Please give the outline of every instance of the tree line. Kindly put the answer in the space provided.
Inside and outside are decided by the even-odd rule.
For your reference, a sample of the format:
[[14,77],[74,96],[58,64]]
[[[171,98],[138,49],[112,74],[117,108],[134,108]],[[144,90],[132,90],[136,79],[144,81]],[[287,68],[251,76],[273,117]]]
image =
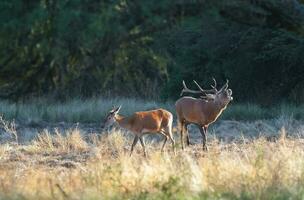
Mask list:
[[210,87],[213,77],[223,84],[226,79],[230,79],[230,86],[233,90],[233,95],[238,102],[253,102],[265,105],[271,105],[285,101],[300,104],[304,99],[304,0],[233,0],[229,1],[213,0],[195,0],[191,1],[161,0],[157,1],[145,0],[65,0],[1,0],[0,5],[0,94],[1,98],[17,100],[35,96],[49,96],[62,100],[72,96],[87,97],[103,95],[134,96],[144,98],[174,99],[178,97],[184,80],[191,86],[192,79],[197,80],[204,87]]

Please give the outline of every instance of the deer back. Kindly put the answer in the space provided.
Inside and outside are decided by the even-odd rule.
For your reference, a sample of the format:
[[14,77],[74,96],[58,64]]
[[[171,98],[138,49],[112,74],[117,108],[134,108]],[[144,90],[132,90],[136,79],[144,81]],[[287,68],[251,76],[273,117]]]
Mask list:
[[158,132],[163,128],[168,126],[170,122],[172,123],[173,116],[170,112],[163,109],[156,109],[158,110],[144,111],[140,112],[136,112],[130,116],[120,120],[118,118],[118,123],[122,126],[134,132]]

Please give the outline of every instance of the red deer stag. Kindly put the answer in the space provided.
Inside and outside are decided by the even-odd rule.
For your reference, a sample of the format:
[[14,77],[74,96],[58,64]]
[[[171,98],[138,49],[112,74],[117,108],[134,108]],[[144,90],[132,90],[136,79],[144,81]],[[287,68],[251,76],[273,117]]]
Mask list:
[[121,106],[111,110],[107,115],[105,119],[103,128],[111,125],[115,122],[117,122],[119,126],[128,130],[134,133],[135,135],[131,148],[130,157],[132,154],[133,150],[139,139],[144,151],[144,156],[146,156],[145,144],[144,140],[143,135],[149,133],[158,133],[162,134],[165,138],[164,142],[161,149],[162,152],[169,137],[172,143],[173,150],[175,153],[175,142],[173,138],[172,131],[173,115],[169,111],[162,109],[153,110],[149,111],[136,112],[129,117],[125,117],[118,114],[119,110],[120,110]]
[[190,124],[194,124],[198,126],[201,133],[203,137],[203,149],[207,151],[208,149],[206,144],[207,136],[207,130],[208,126],[216,120],[226,108],[229,102],[233,100],[232,94],[232,90],[228,88],[228,80],[222,88],[218,91],[216,88],[216,82],[214,78],[214,86],[210,86],[214,89],[208,90],[203,90],[195,80],[194,82],[200,90],[189,90],[183,80],[183,89],[181,95],[185,92],[192,93],[202,94],[201,98],[195,98],[187,96],[183,97],[176,101],[175,107],[176,107],[177,116],[181,131],[181,141],[182,149],[184,149],[184,130],[187,136],[187,144],[190,145],[189,136],[187,133],[187,126]]

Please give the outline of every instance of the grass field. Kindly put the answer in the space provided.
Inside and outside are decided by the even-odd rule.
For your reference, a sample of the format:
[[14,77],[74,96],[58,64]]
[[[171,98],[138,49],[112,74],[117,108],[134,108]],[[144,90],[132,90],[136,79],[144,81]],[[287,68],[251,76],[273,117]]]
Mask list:
[[[162,142],[160,137],[147,137],[148,158],[143,157],[142,147],[138,144],[134,153],[130,158],[129,153],[132,140],[132,134],[117,129],[107,130],[94,130],[89,132],[81,128],[81,124],[87,122],[100,122],[106,111],[114,105],[123,105],[122,113],[126,115],[135,111],[151,109],[161,106],[174,112],[173,103],[160,103],[129,99],[116,99],[110,100],[92,99],[87,101],[75,100],[65,103],[48,103],[43,100],[37,100],[33,103],[15,104],[3,101],[0,104],[0,111],[4,116],[0,128],[0,199],[262,199],[304,199],[304,126],[302,126],[302,119],[303,108],[283,105],[279,107],[265,109],[255,105],[232,105],[228,107],[221,119],[211,127],[208,141],[209,147],[209,152],[202,151],[201,137],[194,128],[190,126],[191,140],[195,143],[182,152],[180,145],[180,139],[175,126],[176,154],[171,151],[170,142],[164,153],[160,152]],[[35,133],[26,132],[19,124],[33,121],[37,123],[50,122],[54,123],[55,127],[44,129],[35,129]],[[56,128],[57,122],[80,122],[79,127]],[[17,143],[13,140],[16,135],[24,138]],[[16,126],[7,119],[16,119]],[[35,134],[29,138],[28,134]]]
[[144,158],[139,144],[133,155],[129,158],[129,152],[131,140],[128,134],[116,130],[101,136],[93,135],[83,135],[79,130],[75,129],[62,133],[56,132],[52,134],[46,131],[39,134],[36,139],[25,145],[19,145],[12,143],[8,143],[0,145],[0,199],[288,199],[304,199],[304,139],[286,138],[284,130],[280,132],[280,137],[276,142],[271,142],[262,137],[255,140],[246,139],[228,143],[223,143],[214,138],[209,141],[209,153],[203,152],[201,144],[197,144],[189,147],[183,152],[179,147],[175,156],[168,144],[165,153],[160,153],[160,143],[150,140],[148,144],[148,157]]

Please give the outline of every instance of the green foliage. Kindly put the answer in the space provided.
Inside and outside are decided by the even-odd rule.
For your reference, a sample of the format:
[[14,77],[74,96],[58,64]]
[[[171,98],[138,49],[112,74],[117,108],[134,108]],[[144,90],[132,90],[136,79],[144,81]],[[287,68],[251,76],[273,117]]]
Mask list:
[[[130,2],[122,1],[99,2],[94,0],[82,1],[49,1],[44,0],[35,2],[24,2],[15,4],[10,1],[1,1],[1,7],[8,12],[3,14],[4,27],[1,31],[1,42],[0,79],[2,83],[3,96],[19,97],[25,95],[32,94],[40,96],[45,94],[54,93],[60,97],[64,97],[68,95],[91,96],[95,94],[105,93],[109,90],[126,96],[131,93],[140,94],[147,94],[150,85],[157,84],[166,77],[165,59],[160,57],[159,53],[150,48],[152,41],[151,34],[164,28],[169,22],[161,20],[163,15],[170,15],[166,1],[151,5],[148,0],[144,3],[134,1]],[[10,19],[6,18],[11,11],[14,15]],[[155,14],[160,8],[163,12]],[[150,15],[156,15],[152,19]]]
[[84,1],[76,0],[61,1],[57,0],[43,0],[29,1],[3,0],[0,4],[0,20],[2,25],[0,32],[0,97],[19,99],[30,96],[40,96],[49,95],[59,99],[65,99],[70,96],[90,97],[101,94],[105,95],[134,96],[148,98],[176,99],[180,92],[182,79],[190,82],[195,78],[205,87],[209,87],[213,76],[222,84],[228,78],[236,101],[260,103],[267,106],[284,101],[299,103],[304,102],[304,67],[304,38],[304,8],[303,1],[276,1],[272,0],[246,1],[235,0],[229,1],[172,1],[162,0],[157,2],[142,0],[129,1],[125,0],[104,1],[88,0]]

